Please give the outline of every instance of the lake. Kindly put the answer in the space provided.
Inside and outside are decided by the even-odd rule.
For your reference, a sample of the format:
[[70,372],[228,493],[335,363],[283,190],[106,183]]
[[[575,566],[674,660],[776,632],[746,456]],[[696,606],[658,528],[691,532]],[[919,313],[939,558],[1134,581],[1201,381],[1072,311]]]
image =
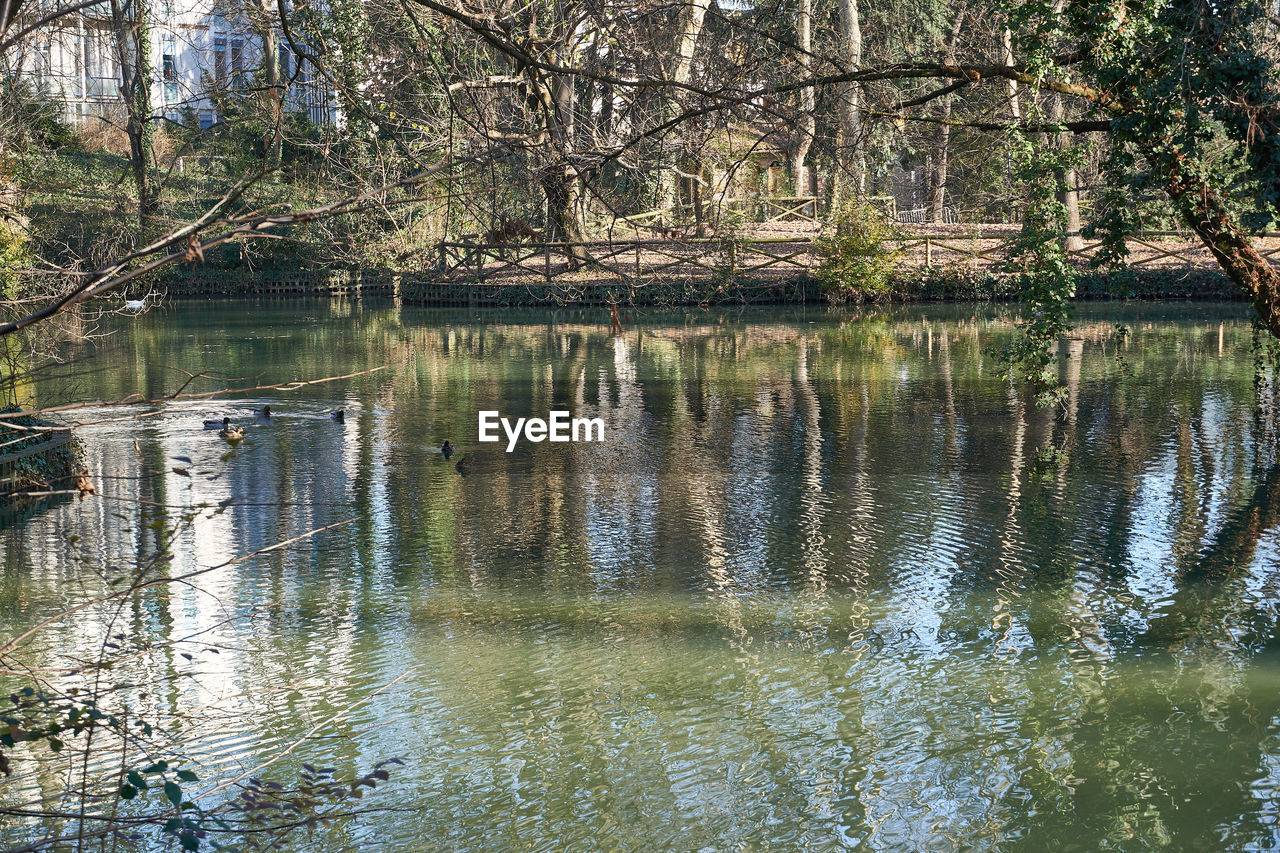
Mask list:
[[[629,316],[615,337],[606,311],[475,312],[343,303],[177,303],[133,318],[115,317],[27,388],[39,404],[204,391],[384,370],[289,391],[244,392],[233,399],[79,411],[79,434],[99,497],[59,500],[8,519],[1,535],[0,633],[8,637],[73,604],[102,594],[159,551],[171,550],[170,574],[201,570],[331,524],[341,525],[252,558],[75,614],[36,634],[18,655],[63,688],[87,679],[73,669],[111,643],[112,678],[130,684],[109,699],[155,725],[154,754],[176,753],[201,776],[193,794],[245,773],[291,785],[306,764],[359,776],[389,758],[390,778],[359,803],[370,811],[294,837],[296,849],[481,850],[1261,850],[1280,846],[1279,484],[1273,415],[1258,416],[1249,310],[1242,304],[1083,305],[1057,359],[1068,396],[1058,417],[1002,378],[992,353],[1009,340],[1016,308],[985,306],[690,311]],[[558,407],[605,421],[603,443],[477,444],[477,411],[539,417]],[[58,812],[67,767],[18,755],[0,803]],[[0,818],[0,846],[77,831],[74,818]],[[233,450],[201,421],[229,416],[247,430]],[[472,460],[465,476],[436,450],[446,438]],[[87,775],[111,773],[114,756],[98,756]]]

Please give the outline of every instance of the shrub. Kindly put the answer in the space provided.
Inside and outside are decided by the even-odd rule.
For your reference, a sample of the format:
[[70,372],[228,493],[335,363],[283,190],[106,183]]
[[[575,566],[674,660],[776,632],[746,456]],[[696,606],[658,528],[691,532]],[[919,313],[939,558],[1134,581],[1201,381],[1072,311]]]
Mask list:
[[821,260],[816,276],[827,288],[885,295],[891,288],[894,265],[900,254],[900,250],[887,248],[886,243],[900,236],[897,227],[878,209],[862,201],[852,200],[839,206],[829,218],[823,232],[814,245]]
[[55,149],[73,147],[76,141],[74,129],[63,121],[61,103],[45,88],[11,76],[0,79],[0,140],[6,148],[19,151],[34,149]]

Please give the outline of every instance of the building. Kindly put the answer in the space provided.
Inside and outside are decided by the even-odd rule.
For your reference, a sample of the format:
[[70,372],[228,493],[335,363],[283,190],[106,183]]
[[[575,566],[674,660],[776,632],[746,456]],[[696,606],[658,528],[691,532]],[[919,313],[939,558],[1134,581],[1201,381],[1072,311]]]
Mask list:
[[[150,7],[151,99],[154,118],[178,122],[194,121],[207,129],[222,118],[218,105],[230,98],[247,96],[261,82],[262,41],[244,16],[231,16],[214,5],[218,0],[159,0]],[[60,18],[55,25],[32,34],[18,47],[15,66],[19,75],[40,85],[66,104],[66,119],[80,126],[95,116],[110,120],[122,116],[120,52],[107,5],[93,9]],[[286,110],[306,113],[317,125],[337,122],[337,98],[311,64],[296,55],[281,35],[279,57],[282,84],[286,86]]]

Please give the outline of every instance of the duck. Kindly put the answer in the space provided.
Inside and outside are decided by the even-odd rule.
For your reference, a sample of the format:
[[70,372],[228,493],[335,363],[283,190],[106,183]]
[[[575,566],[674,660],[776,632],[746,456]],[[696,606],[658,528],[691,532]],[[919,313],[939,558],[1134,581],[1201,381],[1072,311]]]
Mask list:
[[220,437],[234,444],[240,442],[244,437],[244,432],[243,428],[232,426],[228,425],[219,432]]
[[455,448],[447,439],[439,449],[442,454],[447,460],[454,452]]
[[76,473],[74,483],[76,488],[79,492],[79,498],[82,502],[87,495],[96,495],[96,489],[89,476],[89,471],[83,468]]
[[455,465],[456,470],[464,477],[470,472],[471,466],[471,457],[467,455],[461,458]]
[[265,405],[264,407],[254,412],[256,418],[263,420],[270,420],[272,416],[271,408],[269,405]]
[[330,413],[330,419],[340,423],[345,422],[345,413],[343,409],[340,409]]
[[226,429],[230,427],[230,417],[225,417],[220,420],[203,420],[203,428],[207,430]]
[[125,300],[124,305],[125,310],[136,312],[143,312],[147,307],[145,295],[142,299],[136,300]]

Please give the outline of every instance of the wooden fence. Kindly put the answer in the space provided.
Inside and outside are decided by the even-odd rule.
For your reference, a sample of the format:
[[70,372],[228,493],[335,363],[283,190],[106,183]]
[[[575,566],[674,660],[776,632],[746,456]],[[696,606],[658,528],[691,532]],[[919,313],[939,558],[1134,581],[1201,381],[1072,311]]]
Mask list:
[[[802,221],[817,222],[821,213],[821,198],[814,196],[763,196],[756,198],[738,198],[708,199],[704,205],[705,217],[710,220],[720,220],[727,214],[737,214],[749,221],[760,223],[787,221]],[[596,215],[589,223],[596,228],[606,230],[619,224],[637,229],[655,230],[676,227],[684,229],[690,228],[695,217],[694,205],[681,204],[629,215],[612,217]]]
[[[812,231],[791,236],[756,236],[500,244],[465,240],[439,243],[439,267],[431,273],[403,277],[400,293],[406,301],[443,305],[609,304],[696,304],[726,302],[812,301],[823,297],[814,277],[821,261]],[[886,247],[896,253],[895,262],[905,273],[955,270],[1000,273],[1016,232],[1005,225],[962,233],[907,233],[887,241]],[[1186,232],[1153,231],[1134,234],[1129,241],[1130,267],[1196,271],[1196,279],[1216,275],[1217,267],[1209,253]],[[1280,231],[1259,235],[1258,250],[1268,258],[1280,253]],[[1096,258],[1102,244],[1094,240],[1069,255],[1082,265]]]
[[679,275],[708,275],[733,279],[754,277],[774,268],[788,268],[791,273],[808,273],[811,265],[807,257],[812,254],[812,238],[807,236],[770,238],[690,238],[678,240],[641,239],[605,241],[504,244],[442,241],[439,245],[439,270],[443,277],[468,277],[478,281],[503,274],[534,278],[549,282],[567,273],[587,271],[609,274],[621,281],[636,282]]
[[70,429],[49,429],[44,440],[11,452],[0,453],[0,496],[25,486],[18,470],[18,463],[31,457],[46,455],[68,444],[72,437]]
[[[819,262],[812,233],[777,237],[725,237],[657,239],[627,239],[575,242],[515,243],[510,244],[447,240],[439,244],[439,275],[449,279],[481,280],[506,275],[538,278],[547,283],[568,273],[595,271],[626,281],[642,281],[662,276],[699,274],[729,278],[752,278],[766,273],[809,274]],[[928,268],[959,262],[997,264],[1004,260],[1016,235],[1006,230],[995,233],[908,233],[888,240],[885,247]],[[1132,268],[1160,262],[1190,263],[1211,261],[1205,249],[1188,233],[1169,231],[1138,232],[1128,239]],[[1264,258],[1280,254],[1280,246],[1266,243],[1280,237],[1280,232],[1263,233],[1259,249]],[[1103,244],[1097,240],[1068,255],[1082,261],[1094,260]]]

